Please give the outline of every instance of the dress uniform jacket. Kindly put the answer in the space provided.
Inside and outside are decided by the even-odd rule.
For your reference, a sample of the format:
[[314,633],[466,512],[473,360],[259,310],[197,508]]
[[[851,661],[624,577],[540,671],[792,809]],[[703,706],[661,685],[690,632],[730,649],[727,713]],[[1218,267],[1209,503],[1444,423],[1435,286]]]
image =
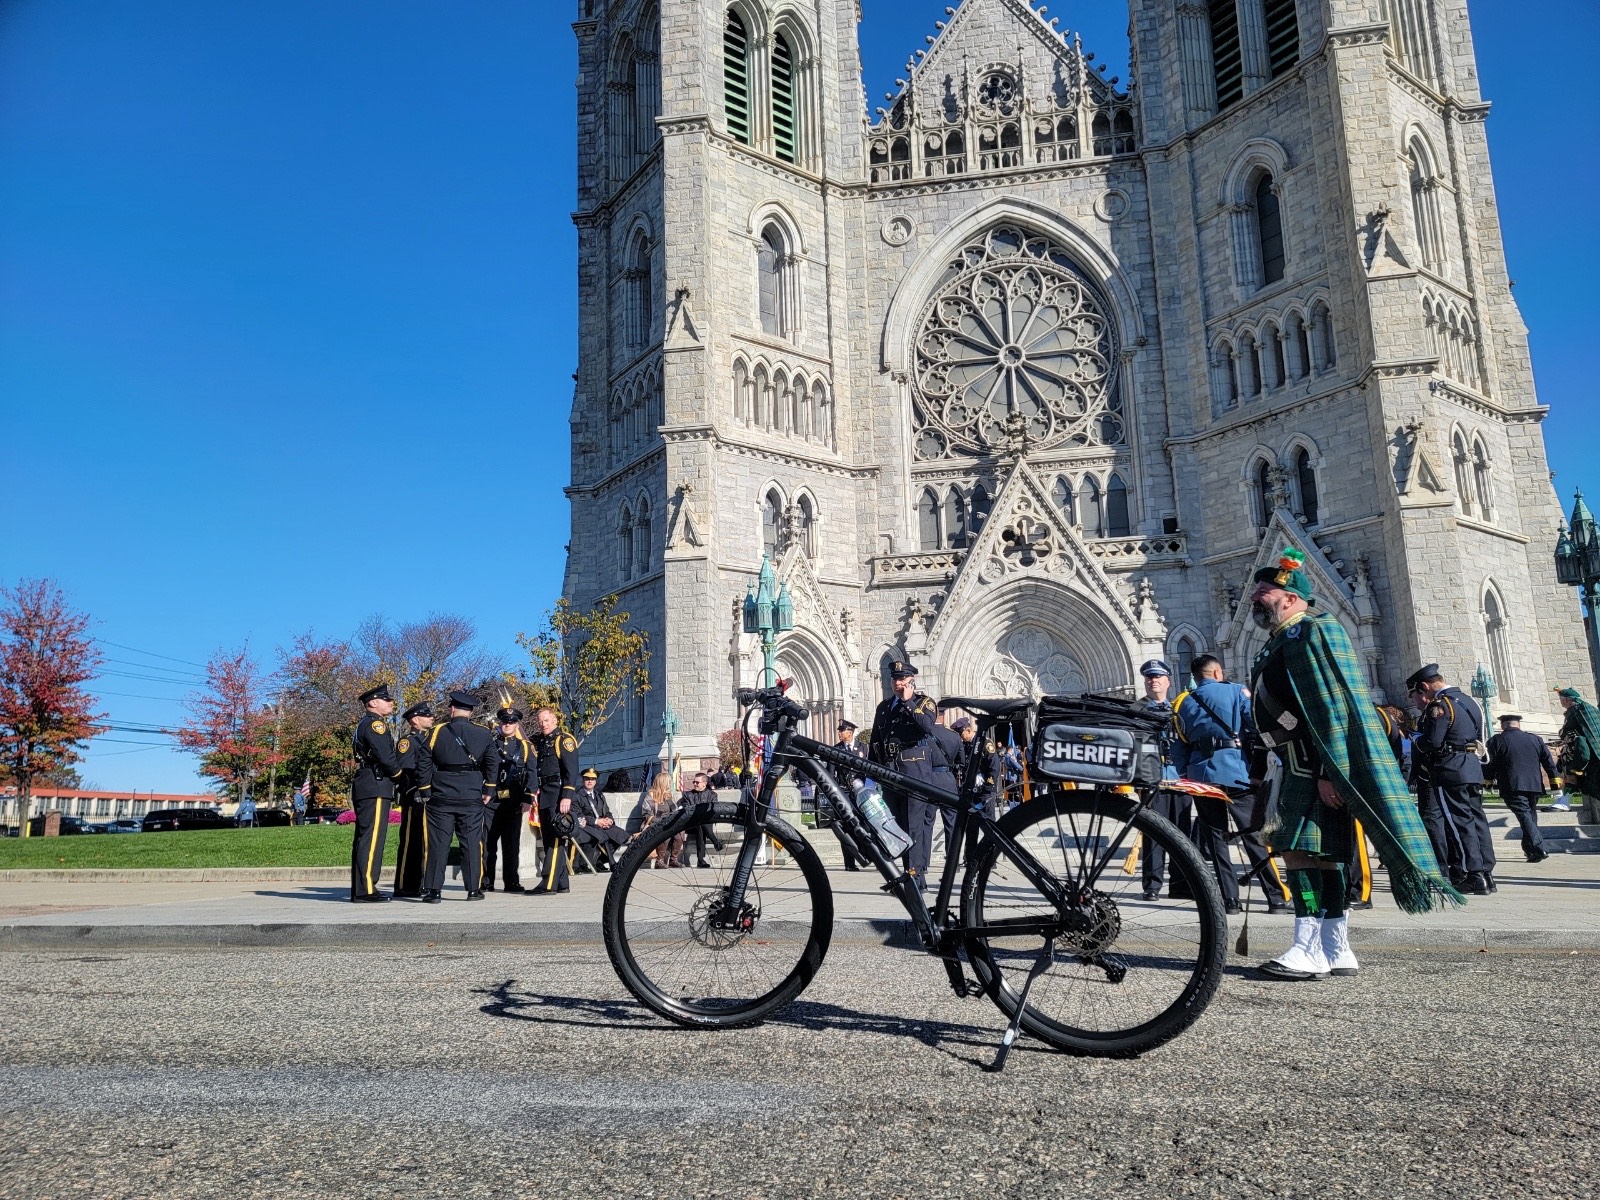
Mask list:
[[495,742],[500,758],[495,799],[485,813],[484,887],[492,890],[497,863],[503,863],[503,884],[507,891],[521,891],[519,871],[522,828],[522,805],[533,801],[529,789],[532,778],[533,749],[530,742],[520,729],[509,735],[495,734]]
[[535,768],[538,783],[537,804],[541,815],[540,836],[544,858],[538,890],[545,892],[564,892],[569,890],[569,844],[558,836],[553,818],[562,800],[575,800],[579,787],[578,743],[569,733],[558,729],[550,734],[538,733],[531,740],[536,757]]
[[[903,702],[895,695],[880,702],[875,711],[868,752],[868,760],[891,767],[916,780],[954,791],[952,762],[939,740],[936,703],[927,696],[915,693],[909,702]],[[907,867],[924,883],[931,860],[933,824],[937,806],[891,788],[885,788],[886,798],[913,842],[907,853]]]
[[1483,716],[1476,702],[1456,687],[1446,687],[1436,694],[1424,708],[1413,746],[1413,772],[1417,779],[1419,808],[1437,856],[1455,879],[1478,872],[1487,875],[1496,864],[1492,836],[1480,801],[1484,772],[1475,748],[1483,738]]
[[353,735],[353,752],[358,765],[352,786],[352,799],[359,800],[376,798],[395,799],[402,767],[391,724],[375,714],[367,713],[359,722]]
[[1180,695],[1174,706],[1174,736],[1171,746],[1174,765],[1182,778],[1215,785],[1231,791],[1248,788],[1250,779],[1245,749],[1255,735],[1249,695],[1240,684],[1207,678],[1191,690]]
[[402,807],[399,833],[400,843],[395,873],[395,891],[397,895],[412,898],[419,896],[424,885],[427,839],[425,806],[418,802],[416,748],[427,734],[413,727],[405,732],[397,744],[401,765],[399,796]]
[[427,804],[428,820],[427,890],[434,892],[442,891],[448,850],[453,835],[461,843],[463,878],[470,893],[479,893],[482,876],[482,847],[485,797],[491,794],[499,773],[499,753],[493,734],[464,717],[455,717],[435,725],[416,749],[419,798]]
[[390,722],[375,714],[367,712],[357,724],[352,740],[354,756],[358,765],[352,784],[352,801],[356,816],[351,867],[351,900],[382,899],[377,893],[377,884],[382,868],[384,842],[387,834],[390,802],[396,796],[402,765]]

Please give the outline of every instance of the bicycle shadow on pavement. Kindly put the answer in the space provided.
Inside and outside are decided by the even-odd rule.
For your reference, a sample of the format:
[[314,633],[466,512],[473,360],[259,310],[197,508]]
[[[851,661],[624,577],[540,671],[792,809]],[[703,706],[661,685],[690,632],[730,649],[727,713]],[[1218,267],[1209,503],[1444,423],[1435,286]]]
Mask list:
[[291,890],[258,890],[253,893],[257,897],[316,902],[349,902],[351,891],[349,885],[319,886],[308,886]]
[[[870,1013],[801,998],[766,1019],[763,1024],[790,1026],[815,1031],[839,1031],[913,1040],[971,1066],[987,1070],[988,1060],[957,1053],[952,1047],[970,1047],[992,1052],[998,1040],[999,1028],[904,1016]],[[554,1024],[590,1029],[623,1025],[655,1032],[691,1034],[701,1032],[665,1021],[636,1000],[590,998],[517,990],[517,980],[507,980],[496,985],[471,989],[474,994],[491,998],[479,1007],[489,1017],[547,1025]]]

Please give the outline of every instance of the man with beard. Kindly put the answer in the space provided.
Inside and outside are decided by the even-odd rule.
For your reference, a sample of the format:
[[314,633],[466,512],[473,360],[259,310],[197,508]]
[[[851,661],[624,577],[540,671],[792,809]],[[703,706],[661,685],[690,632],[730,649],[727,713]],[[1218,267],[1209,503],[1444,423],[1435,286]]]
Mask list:
[[578,745],[575,738],[559,729],[559,719],[553,709],[546,707],[538,710],[535,716],[538,730],[532,740],[536,758],[541,839],[544,852],[541,881],[528,893],[539,895],[570,891],[568,854],[571,829],[576,827],[571,812],[578,785]]
[[358,698],[366,710],[353,735],[353,753],[358,766],[352,784],[352,801],[356,818],[352,857],[350,901],[355,902],[384,902],[391,898],[376,888],[383,861],[383,848],[388,826],[390,805],[397,793],[397,783],[403,771],[393,731],[388,721],[395,707],[386,683],[363,692]]
[[1353,818],[1359,818],[1387,868],[1395,901],[1405,912],[1420,913],[1465,900],[1442,874],[1372,702],[1349,637],[1334,616],[1311,612],[1313,594],[1300,551],[1286,550],[1276,566],[1256,571],[1250,596],[1252,618],[1270,637],[1255,661],[1251,689],[1260,749],[1253,756],[1252,775],[1267,791],[1267,810],[1262,832],[1274,852],[1283,856],[1296,915],[1292,948],[1258,968],[1268,979],[1303,980],[1355,975],[1360,967],[1348,941],[1346,865],[1352,854]]
[[1476,701],[1458,688],[1447,685],[1436,662],[1420,668],[1407,679],[1407,687],[1422,714],[1413,743],[1413,760],[1418,783],[1418,806],[1438,859],[1456,886],[1472,894],[1487,895],[1497,890],[1492,876],[1496,861],[1492,834],[1482,805],[1483,765],[1478,756],[1485,737],[1483,714]]

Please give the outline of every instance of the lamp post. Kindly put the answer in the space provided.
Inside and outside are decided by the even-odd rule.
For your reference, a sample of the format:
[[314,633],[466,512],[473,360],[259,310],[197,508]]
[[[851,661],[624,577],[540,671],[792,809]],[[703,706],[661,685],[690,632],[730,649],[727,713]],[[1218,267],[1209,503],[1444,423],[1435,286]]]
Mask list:
[[745,633],[759,635],[763,656],[763,687],[775,686],[778,680],[775,663],[778,635],[792,631],[794,627],[793,603],[786,585],[779,586],[769,557],[764,556],[757,584],[747,592],[743,605],[743,628]]
[[1488,732],[1492,727],[1493,720],[1490,703],[1499,693],[1492,675],[1483,664],[1479,663],[1470,684],[1471,695],[1478,700],[1483,710],[1484,718],[1485,742],[1488,737]]
[[1586,638],[1593,681],[1600,695],[1600,626],[1597,622],[1596,603],[1600,596],[1600,529],[1584,500],[1581,491],[1577,490],[1569,526],[1560,531],[1554,554],[1557,578],[1560,583],[1578,588],[1586,624]]
[[675,735],[679,730],[679,721],[669,702],[665,708],[661,720],[661,724],[667,743],[667,758],[669,775],[672,779],[673,787],[677,786],[674,744]]

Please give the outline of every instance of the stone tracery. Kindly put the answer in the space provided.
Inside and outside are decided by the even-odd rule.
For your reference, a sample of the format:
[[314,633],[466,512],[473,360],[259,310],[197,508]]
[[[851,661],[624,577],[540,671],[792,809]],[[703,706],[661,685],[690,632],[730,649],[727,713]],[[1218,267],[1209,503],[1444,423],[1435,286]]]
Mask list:
[[1008,419],[1022,417],[1031,447],[1119,445],[1126,439],[1116,372],[1117,341],[1105,303],[1064,249],[1051,240],[1005,224],[970,240],[950,263],[926,315],[916,345],[915,450],[920,461],[983,453],[1001,447]]

